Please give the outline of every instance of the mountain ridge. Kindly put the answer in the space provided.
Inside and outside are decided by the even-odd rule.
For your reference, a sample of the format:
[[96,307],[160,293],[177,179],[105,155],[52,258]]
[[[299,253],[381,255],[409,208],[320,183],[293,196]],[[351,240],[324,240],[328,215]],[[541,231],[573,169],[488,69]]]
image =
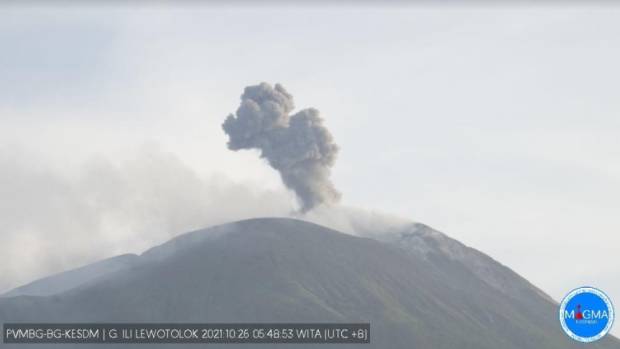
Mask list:
[[[563,334],[557,321],[557,305],[539,294],[539,290],[496,265],[492,271],[499,273],[526,290],[515,296],[502,292],[482,279],[464,261],[444,252],[430,240],[424,255],[402,243],[379,241],[369,237],[356,237],[312,223],[293,219],[259,218],[225,224],[185,234],[144,252],[137,263],[129,268],[105,275],[104,280],[90,282],[77,288],[47,297],[13,297],[0,299],[0,322],[33,321],[188,322],[304,322],[347,322],[370,321],[372,348],[465,348],[480,349],[579,348],[577,344]],[[420,231],[402,235],[410,245],[417,237],[439,236],[432,231]],[[618,340],[608,337],[590,347],[604,349],[618,347]],[[422,241],[415,244],[418,250]]]

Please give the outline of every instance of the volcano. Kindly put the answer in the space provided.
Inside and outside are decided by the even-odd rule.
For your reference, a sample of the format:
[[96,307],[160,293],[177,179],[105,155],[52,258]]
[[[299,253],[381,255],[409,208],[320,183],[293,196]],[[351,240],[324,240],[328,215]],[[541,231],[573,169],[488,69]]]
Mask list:
[[[313,223],[287,218],[262,218],[235,222],[184,234],[139,255],[126,255],[41,280],[13,291],[0,298],[0,322],[177,322],[194,323],[223,322],[369,322],[371,327],[371,344],[356,345],[365,348],[462,349],[566,349],[583,347],[563,334],[557,316],[558,305],[549,296],[509,269],[484,254],[422,224],[412,224],[398,231],[361,237],[345,234]],[[589,347],[603,349],[620,348],[620,342],[610,335]],[[240,345],[209,345],[218,348],[284,348],[283,344]],[[320,348],[351,348],[349,344],[319,344]],[[116,348],[120,346],[96,344],[71,347]],[[155,345],[159,348],[187,347],[180,345]],[[37,349],[36,345],[14,345]],[[313,345],[297,344],[304,349]]]

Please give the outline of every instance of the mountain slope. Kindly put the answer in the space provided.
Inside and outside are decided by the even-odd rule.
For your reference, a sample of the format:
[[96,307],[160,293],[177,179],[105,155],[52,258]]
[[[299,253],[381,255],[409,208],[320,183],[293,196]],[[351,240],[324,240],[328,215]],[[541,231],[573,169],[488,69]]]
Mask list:
[[[503,291],[466,263],[468,259],[451,258],[447,255],[408,247],[403,241],[387,243],[348,235],[314,224],[296,220],[273,218],[241,221],[183,235],[144,253],[129,267],[103,276],[71,290],[49,297],[20,296],[0,299],[0,322],[352,322],[370,322],[372,343],[363,347],[377,348],[488,349],[581,348],[562,333],[556,318],[557,306],[539,291],[505,267],[498,266],[495,271],[506,279],[497,282],[519,290],[516,294]],[[609,336],[591,348],[618,348],[618,341]],[[399,239],[412,238],[406,232]],[[222,348],[249,347],[226,345]],[[283,347],[263,345],[257,347]]]
[[131,254],[125,254],[93,263],[89,265],[43,278],[12,290],[2,295],[2,297],[29,296],[48,296],[64,292],[71,289],[94,280],[107,274],[126,269],[132,266],[137,261],[138,256]]
[[481,252],[469,247],[426,225],[419,223],[413,223],[393,231],[368,236],[375,239],[396,245],[427,260],[438,262],[446,258],[465,267],[478,278],[498,291],[515,298],[520,299],[532,298],[532,291],[554,303],[552,298],[507,267]]

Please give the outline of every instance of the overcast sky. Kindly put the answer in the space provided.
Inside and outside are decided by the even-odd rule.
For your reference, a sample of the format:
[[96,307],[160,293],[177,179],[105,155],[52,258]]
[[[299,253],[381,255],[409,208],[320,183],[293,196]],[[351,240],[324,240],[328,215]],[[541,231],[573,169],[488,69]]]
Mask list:
[[294,202],[280,182],[277,174],[251,151],[229,152],[221,125],[226,115],[236,110],[243,87],[263,81],[282,83],[295,98],[297,108],[318,107],[341,149],[332,178],[343,195],[343,204],[386,212],[430,225],[510,266],[558,300],[576,286],[599,286],[620,304],[620,106],[618,96],[620,77],[620,8],[608,7],[404,7],[378,8],[226,7],[64,8],[57,4],[55,8],[2,7],[0,13],[0,271],[0,291],[57,271],[123,252],[135,252],[189,229],[254,215],[287,214]]

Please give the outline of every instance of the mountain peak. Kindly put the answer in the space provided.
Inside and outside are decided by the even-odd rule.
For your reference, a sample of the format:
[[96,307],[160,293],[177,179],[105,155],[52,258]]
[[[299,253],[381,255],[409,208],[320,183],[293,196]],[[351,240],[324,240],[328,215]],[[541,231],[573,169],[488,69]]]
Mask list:
[[[415,225],[382,241],[349,235],[313,223],[287,218],[257,218],[225,224],[185,234],[143,253],[130,267],[112,272],[74,288],[51,296],[0,298],[0,322],[371,322],[371,348],[386,348],[565,349],[580,348],[563,334],[557,323],[557,306],[521,277],[483,254],[423,225]],[[608,336],[592,348],[618,348],[618,341]],[[410,244],[427,244],[423,247],[408,248]],[[230,349],[244,346],[226,345]]]

